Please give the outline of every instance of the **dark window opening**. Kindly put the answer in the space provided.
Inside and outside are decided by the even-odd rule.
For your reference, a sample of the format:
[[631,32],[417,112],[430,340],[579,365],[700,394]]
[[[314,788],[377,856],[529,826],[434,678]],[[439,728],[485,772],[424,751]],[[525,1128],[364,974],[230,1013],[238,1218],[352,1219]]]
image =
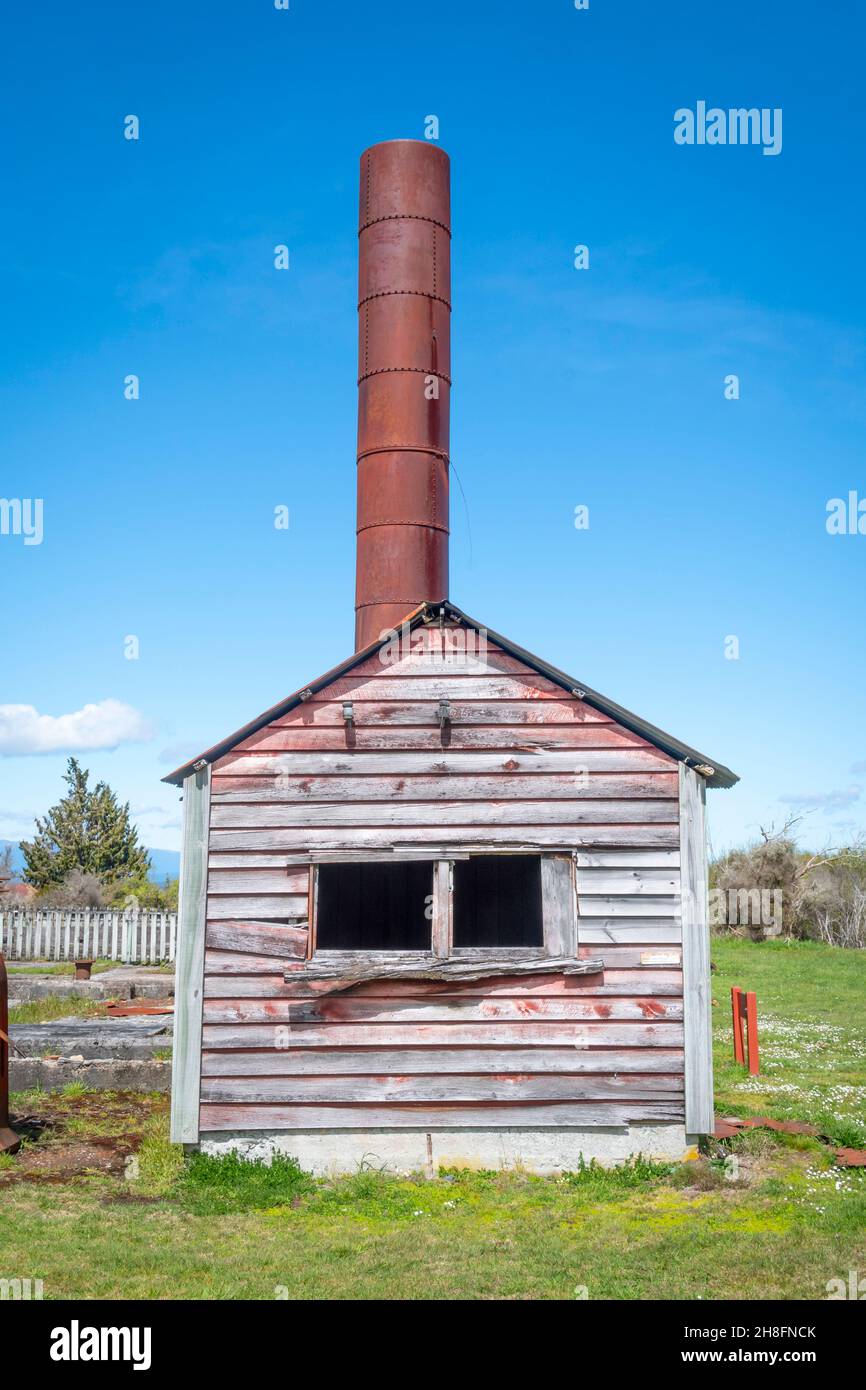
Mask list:
[[318,867],[316,946],[318,950],[426,951],[431,949],[432,919],[433,867],[429,861],[394,863],[327,864]]
[[484,855],[454,862],[453,943],[455,948],[543,947],[543,931],[540,857],[532,855],[492,856]]

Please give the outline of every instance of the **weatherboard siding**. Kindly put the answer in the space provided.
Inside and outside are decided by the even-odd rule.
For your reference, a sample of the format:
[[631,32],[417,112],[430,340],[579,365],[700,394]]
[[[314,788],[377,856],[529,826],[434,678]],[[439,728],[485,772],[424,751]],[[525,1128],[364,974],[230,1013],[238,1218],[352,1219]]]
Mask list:
[[[373,657],[220,757],[212,771],[202,1043],[200,1130],[568,1127],[683,1121],[683,996],[681,971],[679,782],[677,761],[495,647],[480,666],[432,672],[416,655],[389,667]],[[304,982],[294,943],[308,918],[311,873],[307,864],[286,864],[312,851],[388,853],[394,845],[430,846],[432,850],[531,846],[577,852],[578,954],[602,958],[603,974],[500,977],[475,982],[371,981],[337,994]],[[436,716],[440,699],[450,702],[451,719],[443,737]],[[347,730],[341,707],[353,701],[353,729]],[[298,981],[283,978],[288,965],[296,967]]]

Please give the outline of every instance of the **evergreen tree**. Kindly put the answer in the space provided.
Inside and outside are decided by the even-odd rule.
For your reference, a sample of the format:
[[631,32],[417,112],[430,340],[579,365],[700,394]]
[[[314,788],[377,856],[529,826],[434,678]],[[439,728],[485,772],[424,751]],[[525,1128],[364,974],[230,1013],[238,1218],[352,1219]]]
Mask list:
[[102,781],[91,790],[88,785],[89,772],[82,769],[75,758],[70,757],[64,779],[70,789],[57,805],[50,809],[44,820],[36,819],[36,834],[32,842],[22,842],[26,881],[40,889],[60,884],[73,869],[97,876],[103,883],[110,885],[129,878],[146,875],[150,865],[146,850],[139,844],[137,830],[130,824],[128,803],[120,806],[115,793]]

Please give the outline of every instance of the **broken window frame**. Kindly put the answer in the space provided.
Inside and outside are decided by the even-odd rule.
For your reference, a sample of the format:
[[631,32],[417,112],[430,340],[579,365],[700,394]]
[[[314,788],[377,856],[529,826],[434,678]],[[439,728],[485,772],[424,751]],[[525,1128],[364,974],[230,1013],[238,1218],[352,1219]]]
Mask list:
[[[322,863],[334,864],[356,862],[362,856],[349,854],[342,858],[336,853],[310,865],[310,958],[322,962],[386,964],[400,962],[470,961],[491,959],[540,960],[550,957],[576,959],[578,951],[578,906],[575,851],[520,847],[510,853],[537,856],[541,861],[541,881],[543,944],[539,946],[499,947],[457,947],[453,946],[454,864],[456,860],[476,857],[478,850],[434,850],[427,854],[420,846],[417,854],[363,855],[364,862],[404,862],[409,859],[430,862],[433,868],[433,882],[430,950],[321,950],[317,948],[318,870]],[[498,849],[479,853],[503,855],[510,851]]]

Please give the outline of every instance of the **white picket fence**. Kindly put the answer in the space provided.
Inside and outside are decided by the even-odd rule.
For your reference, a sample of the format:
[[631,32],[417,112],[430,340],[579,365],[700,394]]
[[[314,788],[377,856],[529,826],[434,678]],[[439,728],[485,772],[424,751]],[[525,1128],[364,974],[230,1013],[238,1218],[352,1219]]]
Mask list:
[[0,949],[7,960],[70,960],[103,958],[131,964],[154,964],[174,961],[177,933],[177,914],[157,911],[110,911],[90,909],[37,911],[24,909],[0,912]]

